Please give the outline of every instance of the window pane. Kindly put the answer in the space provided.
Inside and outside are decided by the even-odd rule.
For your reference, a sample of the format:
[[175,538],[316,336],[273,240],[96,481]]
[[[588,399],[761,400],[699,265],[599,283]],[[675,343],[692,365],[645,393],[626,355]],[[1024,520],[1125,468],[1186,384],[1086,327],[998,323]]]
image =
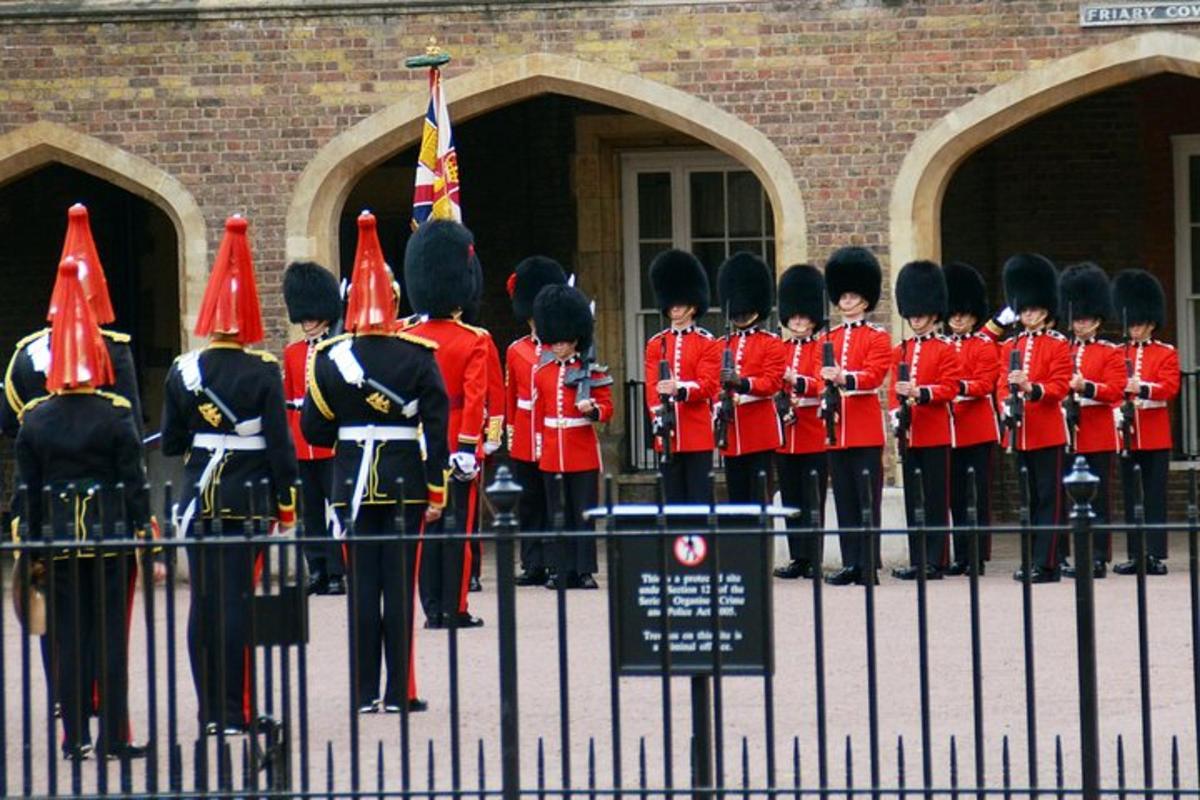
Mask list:
[[708,275],[711,294],[715,298],[716,293],[716,277],[718,268],[727,256],[725,243],[720,241],[699,242],[693,241],[691,249],[693,253],[705,267]]
[[730,253],[745,252],[749,252],[762,257],[762,244],[761,240],[755,239],[756,240],[730,241]]
[[729,236],[756,237],[761,236],[763,224],[762,213],[762,191],[759,183],[753,174],[747,171],[728,173],[729,209]]
[[1200,223],[1200,156],[1189,156],[1190,214],[1190,219],[1193,224]]
[[668,239],[672,238],[671,221],[672,220],[670,173],[666,172],[638,173],[638,239]]
[[725,215],[724,172],[695,172],[690,174],[691,206],[691,236],[698,238],[725,237]]
[[764,219],[765,223],[765,233],[769,236],[773,236],[775,230],[774,225],[773,211],[765,192],[763,192]]
[[715,336],[720,338],[724,333],[724,326],[723,315],[716,304],[714,298],[713,311],[700,317],[697,321],[698,325],[707,330]]
[[641,308],[646,309],[653,309],[657,307],[655,297],[649,276],[649,270],[651,262],[660,253],[671,248],[671,242],[643,242],[639,244],[640,279],[641,285]]
[[768,264],[774,271],[775,265],[775,246],[773,240],[767,240],[766,247],[766,252],[765,259]]
[[1192,281],[1191,294],[1200,294],[1200,227],[1194,226],[1190,229],[1191,239],[1191,265]]

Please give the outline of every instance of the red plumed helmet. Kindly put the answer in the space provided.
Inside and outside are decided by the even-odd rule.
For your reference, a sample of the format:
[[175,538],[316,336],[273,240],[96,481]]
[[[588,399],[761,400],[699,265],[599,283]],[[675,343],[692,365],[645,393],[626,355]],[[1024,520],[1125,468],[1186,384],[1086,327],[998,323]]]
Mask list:
[[50,360],[46,383],[47,389],[54,392],[85,386],[97,387],[114,383],[114,372],[107,348],[81,281],[84,265],[68,255],[59,265],[56,286],[56,305],[52,305],[47,317],[52,321]]
[[243,346],[264,340],[264,330],[256,286],[251,252],[246,232],[249,223],[239,215],[232,215],[226,222],[225,231],[199,311],[194,331],[197,336],[211,336],[215,334],[232,334]]
[[[76,260],[79,270],[78,276],[85,296],[91,305],[97,325],[106,325],[115,321],[115,313],[112,306],[105,274],[92,235],[87,208],[82,203],[76,203],[68,209],[68,225],[59,261],[72,257]],[[57,305],[53,298],[59,291],[57,279],[51,303],[52,308]]]
[[396,303],[399,297],[399,290],[392,273],[385,261],[378,237],[375,217],[368,211],[363,210],[358,217],[358,238],[344,322],[345,329],[351,333],[371,329],[389,329],[396,321]]
[[509,297],[511,300],[513,298],[516,290],[517,280],[517,274],[515,271],[510,274],[506,282],[506,290]]

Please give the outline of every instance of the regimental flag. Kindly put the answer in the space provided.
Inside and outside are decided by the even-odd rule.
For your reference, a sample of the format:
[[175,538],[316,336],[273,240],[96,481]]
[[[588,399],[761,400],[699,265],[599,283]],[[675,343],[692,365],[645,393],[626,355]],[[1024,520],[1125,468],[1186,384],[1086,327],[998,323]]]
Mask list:
[[440,71],[437,67],[431,67],[429,76],[430,98],[424,123],[422,141],[418,159],[414,193],[412,226],[414,230],[427,219],[450,219],[461,223],[462,217],[459,201],[459,183],[457,157],[446,102],[442,89]]

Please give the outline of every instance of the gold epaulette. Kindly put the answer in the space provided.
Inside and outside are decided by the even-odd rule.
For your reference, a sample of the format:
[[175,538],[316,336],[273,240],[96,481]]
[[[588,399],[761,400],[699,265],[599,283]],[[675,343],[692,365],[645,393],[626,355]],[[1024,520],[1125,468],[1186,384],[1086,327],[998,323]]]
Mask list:
[[124,409],[132,409],[132,404],[128,399],[120,395],[110,392],[102,390],[98,390],[94,393],[108,400],[116,407]]
[[16,343],[14,350],[19,351],[34,340],[50,332],[50,328],[42,328],[25,336]]
[[124,333],[101,328],[101,334],[105,337],[117,343],[126,344],[131,343],[131,335]]
[[336,336],[330,337],[327,338],[318,343],[314,349],[314,353],[322,351],[336,343],[352,337],[354,335],[350,333],[343,333]]
[[439,346],[435,341],[419,336],[401,331],[397,331],[394,335],[398,338],[431,350],[437,350]]
[[54,395],[43,395],[24,404],[24,405],[18,413],[18,420],[23,423],[24,416],[31,410],[44,402]]
[[459,319],[455,319],[454,322],[458,325],[478,335],[490,335],[488,331],[484,328],[466,323]]
[[246,349],[245,352],[258,357],[263,361],[267,363],[278,363],[278,358],[273,354],[264,350],[250,349]]

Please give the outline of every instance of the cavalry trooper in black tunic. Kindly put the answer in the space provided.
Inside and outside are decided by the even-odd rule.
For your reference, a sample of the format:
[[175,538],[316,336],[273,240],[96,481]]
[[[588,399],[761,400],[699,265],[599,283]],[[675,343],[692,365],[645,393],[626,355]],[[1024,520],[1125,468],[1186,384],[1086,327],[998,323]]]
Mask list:
[[[49,393],[24,405],[16,447],[17,469],[29,499],[24,512],[32,536],[39,536],[44,522],[56,540],[123,538],[143,532],[148,520],[148,500],[141,442],[128,399],[96,388],[112,384],[113,366],[78,277],[81,268],[70,256],[60,265],[46,383]],[[82,759],[92,750],[88,718],[94,691],[98,688],[99,754],[113,758],[143,758],[147,748],[129,742],[126,612],[129,576],[137,574],[132,550],[105,551],[102,547],[84,549],[74,565],[64,549],[53,554],[54,610],[50,632],[59,674],[51,689],[63,705],[63,754],[70,759]],[[49,508],[43,508],[43,489],[49,489]]]
[[[193,522],[198,521],[205,535],[241,535],[243,522],[276,520],[283,530],[294,528],[297,463],[286,419],[281,371],[277,359],[268,353],[245,348],[264,337],[245,220],[236,215],[229,220],[198,315],[194,334],[211,338],[209,346],[177,357],[166,378],[161,447],[165,456],[185,456],[186,483],[176,510],[176,526],[183,536],[197,537]],[[200,704],[200,722],[205,732],[233,735],[245,731],[251,721],[252,643],[248,641],[248,616],[259,560],[239,546],[215,548],[192,545],[188,549],[192,593],[188,625],[188,643],[193,676]],[[270,487],[265,495],[260,486],[265,479]]]
[[[417,697],[411,654],[413,609],[423,524],[439,519],[446,502],[448,467],[447,425],[450,405],[434,354],[436,344],[398,330],[399,289],[384,261],[372,216],[366,212],[358,218],[359,238],[344,322],[347,333],[322,342],[309,364],[308,390],[301,416],[301,431],[314,446],[335,447],[333,502],[343,529],[353,532],[348,557],[349,586],[356,613],[353,634],[357,669],[352,678],[353,699],[360,713],[399,712],[406,699],[410,711],[424,710],[428,705]],[[397,539],[397,504],[403,505],[405,542],[402,546]],[[382,699],[379,693],[382,656],[387,661],[387,677]],[[408,667],[407,688],[401,683],[405,663]],[[402,617],[403,602],[408,602],[406,618]]]

